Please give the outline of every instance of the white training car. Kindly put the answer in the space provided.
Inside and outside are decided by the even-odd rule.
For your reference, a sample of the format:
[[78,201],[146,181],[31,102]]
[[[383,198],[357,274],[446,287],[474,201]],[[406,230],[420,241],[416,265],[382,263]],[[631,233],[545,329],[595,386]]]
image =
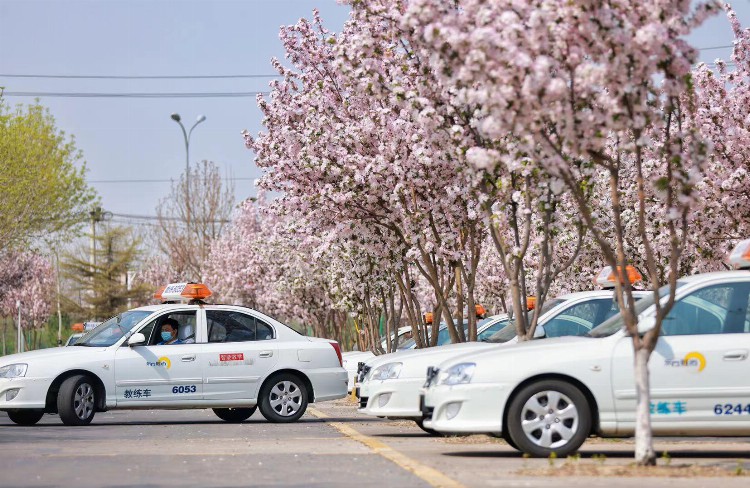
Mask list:
[[[351,392],[355,384],[359,363],[364,362],[376,356],[372,351],[347,351],[342,354],[342,365],[347,370],[348,376],[348,392]],[[400,346],[411,337],[412,328],[409,326],[399,327],[397,332],[399,340],[396,346]],[[381,338],[381,348],[386,351],[386,337]]]
[[[470,342],[418,350],[399,352],[380,356],[367,362],[365,368],[367,372],[359,386],[359,412],[373,416],[407,418],[414,419],[422,428],[422,413],[419,402],[420,390],[425,381],[425,374],[428,368],[457,355],[480,352],[499,344],[508,345],[517,343],[515,324],[508,323],[507,315],[497,316],[496,324],[503,327],[493,334],[479,333],[479,342]],[[548,301],[544,304],[535,333],[535,338],[583,335],[619,311],[610,289],[567,294]],[[633,292],[638,299],[649,292]]]
[[[566,455],[576,450],[591,433],[606,436],[628,436],[634,433],[636,399],[632,337],[628,337],[619,314],[602,324],[585,337],[568,337],[523,343],[497,354],[497,348],[453,357],[432,370],[423,391],[423,420],[426,427],[444,433],[483,433],[500,434],[515,448],[535,456]],[[677,282],[676,302],[663,324],[662,334],[650,359],[651,420],[654,435],[750,435],[750,380],[748,358],[750,351],[750,271],[726,271],[684,277]],[[639,330],[644,332],[654,325],[655,299],[652,294],[638,302]],[[748,239],[732,255],[732,263],[750,267],[750,243]],[[659,293],[663,301],[668,291],[665,286]]]
[[[172,284],[160,295],[164,300],[189,299],[189,303],[170,303],[133,309],[111,318],[69,347],[39,350],[0,358],[0,407],[16,424],[31,425],[39,421],[44,413],[58,413],[65,425],[87,425],[98,411],[135,408],[213,408],[217,416],[226,421],[239,422],[251,416],[258,405],[266,419],[273,422],[292,422],[302,416],[309,402],[337,399],[346,396],[347,375],[341,364],[341,355],[338,342],[303,336],[281,323],[254,310],[238,306],[204,304],[201,300],[211,294],[204,284]],[[177,336],[166,333],[174,322],[177,326]]]

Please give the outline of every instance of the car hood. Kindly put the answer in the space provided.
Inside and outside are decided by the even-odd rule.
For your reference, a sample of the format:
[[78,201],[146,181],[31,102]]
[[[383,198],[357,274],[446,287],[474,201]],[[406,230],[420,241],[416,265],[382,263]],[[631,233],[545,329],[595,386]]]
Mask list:
[[65,347],[58,347],[42,349],[9,355],[0,357],[0,366],[17,363],[26,363],[30,361],[79,355],[83,353],[87,354],[104,352],[108,348],[102,347],[92,347],[69,346]]
[[541,340],[522,341],[511,345],[507,343],[500,344],[478,351],[469,352],[455,356],[451,356],[439,365],[441,370],[456,364],[464,362],[472,362],[476,363],[494,360],[499,357],[507,358],[508,355],[530,357],[532,361],[538,362],[540,358],[548,357],[543,353],[552,350],[564,351],[568,354],[574,354],[577,348],[584,347],[599,347],[605,338],[595,338],[575,336],[564,336],[555,338],[548,338]]
[[449,357],[471,351],[482,350],[488,347],[496,346],[497,345],[483,342],[466,342],[464,343],[457,343],[421,349],[414,349],[403,351],[399,351],[374,357],[366,362],[367,366],[376,367],[391,362],[402,362],[405,366],[413,362],[421,364],[423,361],[427,361],[430,365],[438,364]]

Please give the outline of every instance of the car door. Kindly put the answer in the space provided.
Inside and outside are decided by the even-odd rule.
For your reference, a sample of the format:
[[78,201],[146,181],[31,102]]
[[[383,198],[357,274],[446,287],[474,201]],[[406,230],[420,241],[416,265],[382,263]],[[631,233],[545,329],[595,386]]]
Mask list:
[[201,361],[205,383],[204,394],[205,400],[243,400],[256,398],[260,382],[277,363],[279,354],[276,333],[273,327],[261,319],[244,310],[227,308],[210,308],[205,311],[208,335],[208,341],[201,357]]
[[[750,377],[747,373],[750,366],[750,328],[748,313],[749,281],[708,285],[679,297],[663,324],[661,336],[649,362],[651,393],[651,415],[654,432],[664,434],[685,432],[700,433],[750,432]],[[634,424],[635,400],[632,339],[625,337],[618,342],[613,355],[613,384],[618,423],[628,430]]]
[[201,349],[205,344],[186,343],[167,345],[157,345],[160,341],[161,323],[168,318],[176,320],[181,328],[196,330],[200,325],[201,318],[196,306],[191,309],[171,310],[160,315],[153,319],[140,330],[147,339],[146,345],[131,347],[125,343],[116,351],[115,362],[115,373],[117,404],[123,406],[157,402],[170,403],[178,403],[203,399],[203,375],[199,360]]

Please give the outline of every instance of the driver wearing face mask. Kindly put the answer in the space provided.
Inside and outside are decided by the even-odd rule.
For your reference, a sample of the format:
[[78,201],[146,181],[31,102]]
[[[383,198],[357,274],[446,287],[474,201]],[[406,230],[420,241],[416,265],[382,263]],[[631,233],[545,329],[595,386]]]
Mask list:
[[161,334],[162,342],[160,342],[156,345],[161,345],[182,344],[183,342],[178,339],[178,331],[179,325],[176,319],[168,318],[162,322],[161,327]]

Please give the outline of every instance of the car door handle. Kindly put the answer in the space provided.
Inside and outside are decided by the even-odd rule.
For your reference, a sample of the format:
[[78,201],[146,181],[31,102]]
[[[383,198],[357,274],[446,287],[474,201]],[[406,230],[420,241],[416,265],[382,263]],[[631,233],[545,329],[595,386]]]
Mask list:
[[748,350],[736,350],[730,351],[725,353],[723,357],[724,361],[741,361],[747,359],[748,355]]
[[259,357],[264,358],[268,358],[273,356],[273,351],[262,351],[259,353]]
[[195,360],[197,356],[193,355],[186,355],[181,357],[181,361],[186,362],[190,362]]

